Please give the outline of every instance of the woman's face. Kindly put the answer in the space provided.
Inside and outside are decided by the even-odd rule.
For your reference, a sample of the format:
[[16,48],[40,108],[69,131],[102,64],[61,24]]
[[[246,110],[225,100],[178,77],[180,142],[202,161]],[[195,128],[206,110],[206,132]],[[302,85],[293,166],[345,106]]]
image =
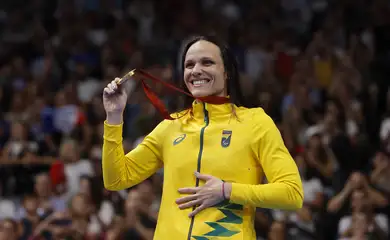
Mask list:
[[226,81],[227,76],[225,72],[224,65],[220,50],[218,46],[208,41],[201,40],[191,45],[186,54],[184,62],[184,80],[187,87],[194,97],[217,96],[227,96]]

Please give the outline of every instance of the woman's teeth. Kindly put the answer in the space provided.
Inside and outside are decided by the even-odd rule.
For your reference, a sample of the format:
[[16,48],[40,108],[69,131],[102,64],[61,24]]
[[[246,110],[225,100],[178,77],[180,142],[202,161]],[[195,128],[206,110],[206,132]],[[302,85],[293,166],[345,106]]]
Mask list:
[[210,81],[206,80],[194,80],[193,83],[194,86],[199,86],[205,84],[206,84]]

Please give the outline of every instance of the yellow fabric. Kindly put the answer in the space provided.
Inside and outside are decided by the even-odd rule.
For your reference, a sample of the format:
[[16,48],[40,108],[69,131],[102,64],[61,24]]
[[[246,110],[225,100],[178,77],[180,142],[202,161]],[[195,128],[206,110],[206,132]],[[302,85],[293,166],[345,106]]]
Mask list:
[[333,72],[331,60],[326,60],[316,59],[314,62],[314,68],[316,77],[319,82],[321,87],[326,88],[328,88],[330,85],[332,81],[332,76]]
[[[303,200],[303,190],[298,170],[294,161],[286,149],[279,132],[271,118],[260,108],[249,109],[236,106],[236,117],[232,113],[232,105],[228,104],[220,105],[213,105],[194,102],[192,114],[188,113],[180,119],[162,121],[144,140],[137,148],[125,155],[122,145],[122,125],[112,126],[105,123],[104,128],[103,161],[103,174],[105,187],[110,190],[121,190],[137,184],[150,176],[164,165],[164,172],[163,195],[154,239],[192,239],[203,240],[207,239],[256,240],[253,223],[255,211],[255,207],[287,209],[293,210],[301,207]],[[178,192],[178,188],[195,186],[197,182],[193,173],[198,170],[204,174],[209,174],[228,182],[232,182],[232,191],[229,202],[224,202],[201,212],[194,217],[193,224],[188,216],[192,209],[180,210],[174,200],[182,196]],[[261,184],[264,174],[268,180],[268,184]],[[208,112],[209,125],[205,121],[205,112]],[[205,183],[200,181],[200,186]]]

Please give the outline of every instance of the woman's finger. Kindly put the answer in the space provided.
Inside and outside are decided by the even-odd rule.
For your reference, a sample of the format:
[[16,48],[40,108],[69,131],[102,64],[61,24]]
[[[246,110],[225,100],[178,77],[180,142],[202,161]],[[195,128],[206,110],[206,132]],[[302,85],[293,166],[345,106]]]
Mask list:
[[199,197],[195,194],[193,195],[191,195],[183,197],[177,199],[176,202],[178,204],[184,203],[194,200],[195,200]]
[[111,95],[113,92],[110,88],[106,87],[104,89],[104,94],[109,95]]
[[190,218],[194,216],[203,210],[207,208],[207,207],[204,203],[202,204],[198,207],[192,212],[189,214],[189,216]]
[[190,201],[180,205],[179,206],[180,209],[185,209],[200,205],[202,204],[202,200],[200,199],[197,199]]
[[181,188],[177,191],[179,191],[179,193],[184,194],[193,194],[197,193],[200,189],[200,187],[192,187],[188,188]]
[[114,91],[118,89],[118,86],[115,80],[110,83],[111,85],[112,90],[114,90]]

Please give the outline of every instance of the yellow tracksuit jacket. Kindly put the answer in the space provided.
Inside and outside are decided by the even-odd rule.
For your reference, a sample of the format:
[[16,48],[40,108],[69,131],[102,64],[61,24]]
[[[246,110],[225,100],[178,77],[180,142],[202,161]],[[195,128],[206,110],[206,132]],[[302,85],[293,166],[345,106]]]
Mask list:
[[[235,107],[236,115],[232,114],[232,104],[215,105],[194,102],[192,108],[192,114],[187,113],[184,117],[174,120],[164,120],[148,135],[140,145],[125,155],[122,145],[122,125],[104,124],[103,162],[103,174],[105,187],[110,190],[119,190],[128,188],[139,183],[153,174],[160,168],[164,167],[163,195],[154,237],[157,240],[225,240],[256,240],[254,228],[255,207],[294,210],[302,207],[303,197],[302,184],[297,167],[285,146],[279,132],[272,119],[260,108],[251,108]],[[232,192],[229,200],[202,211],[193,218],[187,216],[193,209],[180,210],[175,202],[176,198],[183,197],[178,192],[178,188],[196,186],[201,186],[205,183],[197,180],[194,175],[194,171],[214,176],[232,184]],[[268,184],[261,184],[264,174],[268,180]]]

